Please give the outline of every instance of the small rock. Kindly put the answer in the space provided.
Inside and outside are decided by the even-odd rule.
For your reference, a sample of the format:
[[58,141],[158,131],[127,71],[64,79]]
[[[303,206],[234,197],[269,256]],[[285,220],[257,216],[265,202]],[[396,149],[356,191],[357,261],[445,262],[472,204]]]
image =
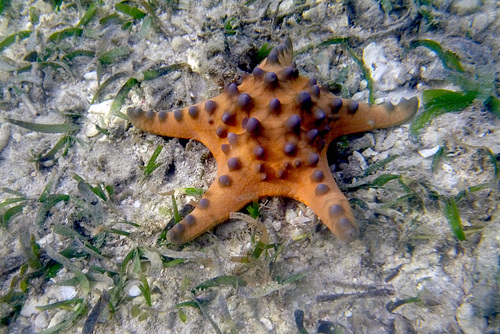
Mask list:
[[319,2],[317,6],[312,7],[311,9],[305,10],[302,14],[303,19],[315,22],[317,22],[319,18],[324,16],[327,9],[324,2]]
[[0,152],[4,149],[7,144],[9,140],[10,136],[11,133],[9,124],[5,123],[1,125],[0,130]]
[[45,247],[45,245],[54,243],[55,237],[53,233],[50,233],[46,235],[38,240],[37,242],[41,247]]
[[369,148],[365,150],[362,153],[362,155],[366,158],[370,158],[379,154],[380,153],[375,151],[371,148]]
[[49,323],[48,328],[50,328],[59,324],[66,319],[68,312],[66,311],[59,311],[53,316]]
[[12,137],[15,142],[20,142],[22,139],[22,135],[18,132],[17,132],[13,134]]
[[291,232],[291,238],[295,240],[300,239],[308,232],[301,228],[294,228]]
[[281,223],[282,222],[277,221],[273,221],[271,224],[272,227],[275,232],[276,232],[280,231],[282,226]]
[[359,164],[360,168],[363,170],[367,169],[368,167],[368,165],[365,159],[361,153],[357,151],[354,151],[353,154],[353,156]]
[[[349,143],[349,149],[351,152],[354,151],[361,151],[369,148],[373,148],[376,144],[376,142],[375,137],[373,133],[366,133],[363,137],[352,140]],[[378,137],[377,140],[378,142]]]
[[388,91],[393,90],[403,83],[402,78],[404,78],[404,72],[402,66],[397,62],[388,60],[385,55],[382,47],[373,42],[372,41],[363,51],[363,61],[371,71],[371,75],[378,90],[383,91]]
[[432,62],[425,66],[420,66],[420,72],[421,78],[425,81],[439,80],[443,80],[447,77],[447,72],[443,66],[441,61],[437,55],[430,51],[425,56],[432,60]]
[[290,221],[290,225],[291,224],[295,226],[303,226],[311,221],[311,218],[310,218],[303,216],[298,216],[294,218]]
[[[500,252],[500,226],[498,217],[495,217],[491,225],[485,227],[480,241],[475,250],[476,258],[476,262],[473,269],[474,275],[474,284],[470,292],[473,297],[470,302],[474,307],[478,316],[487,317],[491,317],[499,311],[500,307],[500,301],[498,287],[498,274],[499,270],[498,255]],[[484,203],[478,203],[478,208],[483,208]]]
[[380,150],[383,151],[385,151],[393,147],[400,138],[400,134],[395,132],[390,132],[389,134],[382,143]]
[[364,79],[360,81],[359,89],[362,91],[366,89],[368,85],[368,84],[367,80],[364,80]]
[[176,52],[183,52],[187,49],[188,43],[188,42],[185,38],[178,36],[177,36],[173,38],[171,44],[172,50]]
[[42,312],[36,317],[34,322],[37,329],[42,330],[48,327],[49,323],[48,320],[47,312],[45,311],[43,312]]
[[[367,100],[368,96],[368,92],[366,91],[360,91],[362,92],[358,92],[352,95],[351,99],[355,101],[363,101]],[[359,89],[359,84],[358,84],[356,89]]]
[[109,111],[113,100],[108,100],[101,103],[91,105],[88,110],[87,119],[84,124],[84,135],[90,138],[95,136],[101,133],[97,130],[96,125],[103,127],[108,127],[110,122],[110,115]]
[[130,297],[136,297],[140,295],[141,293],[141,291],[138,285],[139,284],[133,284],[128,287],[128,291],[127,292]]
[[97,80],[97,73],[96,71],[92,71],[84,74],[84,78],[87,80]]
[[22,309],[21,310],[20,315],[26,317],[30,317],[31,315],[40,313],[40,311],[35,307],[38,306],[49,304],[47,296],[41,296],[38,298],[31,298],[27,300],[24,304]]
[[452,11],[460,15],[463,15],[470,14],[477,11],[481,5],[481,1],[479,0],[454,0],[450,7],[451,11]]
[[482,317],[475,316],[474,311],[474,307],[469,303],[466,302],[456,309],[456,315],[457,321],[461,330],[466,334],[479,334],[484,333],[484,329],[486,328],[486,319]]
[[74,298],[76,295],[76,291],[74,287],[72,286],[61,286],[60,289],[62,300],[66,300]]
[[332,62],[332,53],[324,50],[319,52],[315,60],[315,63],[317,68],[319,72],[318,80],[322,82],[324,82],[328,80],[327,75],[325,74],[330,73],[331,69],[330,70],[330,65]]
[[109,113],[110,108],[113,101],[114,100],[108,100],[97,104],[93,104],[89,107],[88,112],[89,114],[104,115],[108,115]]
[[285,213],[285,219],[288,223],[289,222],[298,216],[297,212],[293,209],[287,209]]
[[471,30],[473,31],[474,35],[476,35],[482,32],[488,28],[496,19],[496,13],[495,9],[490,11],[486,10],[485,12],[479,13],[475,15],[472,23]]
[[265,318],[264,319],[263,317],[259,319],[260,321],[269,332],[271,332],[274,328],[272,323],[269,319]]

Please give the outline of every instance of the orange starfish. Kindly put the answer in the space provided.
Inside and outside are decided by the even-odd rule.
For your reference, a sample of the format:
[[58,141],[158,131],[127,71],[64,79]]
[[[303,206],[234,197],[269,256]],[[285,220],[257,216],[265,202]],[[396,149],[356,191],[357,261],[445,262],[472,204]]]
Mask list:
[[272,50],[264,61],[238,86],[233,83],[227,86],[222,94],[214,98],[183,109],[178,109],[171,112],[144,112],[135,108],[129,108],[128,117],[135,126],[159,135],[197,140],[207,146],[216,159],[218,168],[217,179],[206,192],[194,210],[168,232],[167,237],[168,241],[175,244],[184,244],[228,219],[231,212],[238,211],[254,199],[271,196],[283,196],[298,200],[309,206],[338,238],[345,241],[352,241],[358,237],[359,231],[348,201],[338,188],[330,171],[327,159],[327,147],[334,139],[342,135],[398,125],[412,117],[417,110],[418,100],[414,97],[409,100],[403,99],[395,106],[390,103],[374,106],[340,98],[317,85],[316,80],[300,76],[293,61],[293,51],[291,39],[287,38]]

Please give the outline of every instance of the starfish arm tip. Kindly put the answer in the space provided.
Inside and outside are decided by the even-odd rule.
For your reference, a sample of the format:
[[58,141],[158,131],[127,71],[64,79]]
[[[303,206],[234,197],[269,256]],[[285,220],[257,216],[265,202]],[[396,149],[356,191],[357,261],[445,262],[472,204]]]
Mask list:
[[246,193],[240,193],[244,187],[243,183],[239,183],[225,174],[218,176],[218,181],[213,183],[198,203],[194,210],[167,232],[167,241],[178,245],[187,243],[202,234],[227,220],[230,216],[230,212],[237,212],[254,197],[248,197]]
[[352,212],[347,199],[343,198],[337,198],[340,196],[334,196],[334,197],[323,202],[324,207],[319,210],[318,215],[322,221],[332,232],[339,240],[349,243],[359,238],[360,231]]
[[409,99],[403,98],[401,99],[397,106],[401,108],[402,111],[406,112],[407,116],[408,119],[412,117],[416,114],[419,105],[419,101],[417,97],[413,97]]
[[349,219],[345,217],[341,218],[340,218],[336,224],[337,230],[336,236],[341,240],[348,243],[353,242],[353,241],[358,239],[360,234],[358,225],[352,220]]
[[293,45],[291,40],[289,37],[285,37],[280,44],[273,48],[270,52],[266,58],[259,66],[262,69],[266,71],[277,71],[291,65],[293,61]]
[[312,173],[310,178],[306,178],[302,180],[301,189],[309,189],[293,196],[310,207],[322,221],[338,239],[347,242],[351,242],[355,240],[359,237],[360,232],[350,206],[349,202],[339,189],[336,184],[327,167],[327,163],[322,160],[319,167]]

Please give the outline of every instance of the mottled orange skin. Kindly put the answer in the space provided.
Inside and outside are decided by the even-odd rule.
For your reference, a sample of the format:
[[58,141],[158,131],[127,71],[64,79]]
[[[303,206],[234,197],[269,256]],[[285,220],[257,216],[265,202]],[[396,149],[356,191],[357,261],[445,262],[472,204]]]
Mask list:
[[[259,66],[252,74],[244,78],[240,86],[228,86],[224,93],[212,99],[196,104],[194,108],[186,108],[172,112],[143,112],[137,109],[129,109],[128,116],[133,124],[142,129],[159,135],[197,140],[207,146],[216,159],[218,168],[217,178],[191,213],[169,231],[167,237],[170,242],[177,244],[186,243],[228,219],[231,212],[238,211],[251,201],[267,196],[282,196],[296,199],[309,206],[338,238],[350,242],[359,236],[359,230],[348,201],[338,188],[331,174],[326,156],[328,145],[336,138],[343,135],[398,125],[412,117],[417,112],[418,99],[403,100],[397,105],[387,104],[375,106],[338,98],[326,90],[319,87],[307,77],[299,76],[292,61],[293,52],[291,41],[286,38]],[[278,99],[281,105],[278,109],[275,104],[269,107],[271,99]]]

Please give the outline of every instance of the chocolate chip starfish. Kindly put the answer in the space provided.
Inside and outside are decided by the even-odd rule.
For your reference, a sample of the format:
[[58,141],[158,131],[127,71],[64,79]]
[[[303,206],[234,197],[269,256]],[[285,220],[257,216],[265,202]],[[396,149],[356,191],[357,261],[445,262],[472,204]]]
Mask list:
[[238,211],[254,199],[271,196],[282,196],[292,198],[302,202],[311,208],[328,228],[341,240],[352,241],[358,237],[359,231],[348,201],[338,188],[331,174],[326,156],[328,145],[336,138],[343,135],[398,125],[412,117],[417,110],[418,101],[415,97],[408,100],[402,99],[397,106],[390,103],[374,106],[338,97],[317,85],[316,80],[300,76],[293,61],[292,41],[288,38],[272,50],[266,59],[247,76],[239,86],[233,83],[227,86],[222,94],[214,98],[183,109],[178,109],[171,112],[146,112],[130,107],[127,114],[131,122],[139,128],[163,136],[194,139],[207,146],[216,159],[218,168],[217,179],[208,189],[193,211],[167,233],[168,241],[175,244],[184,244],[228,219],[231,212]]

